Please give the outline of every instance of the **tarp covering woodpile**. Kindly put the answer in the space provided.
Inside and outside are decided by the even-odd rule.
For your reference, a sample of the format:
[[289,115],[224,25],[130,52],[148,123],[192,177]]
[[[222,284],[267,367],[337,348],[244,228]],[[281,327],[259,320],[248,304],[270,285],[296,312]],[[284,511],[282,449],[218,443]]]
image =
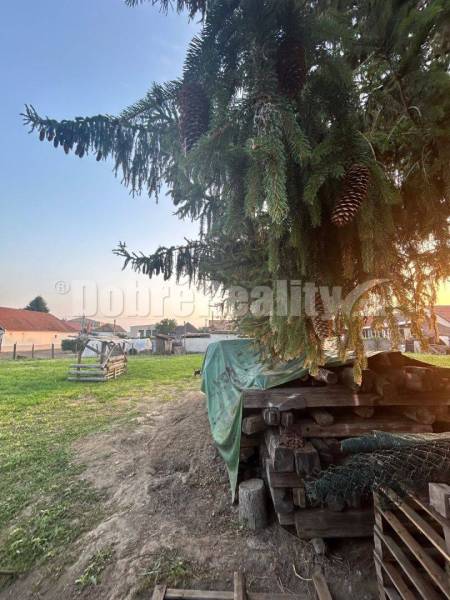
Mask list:
[[[304,356],[288,362],[278,364],[274,367],[264,363],[253,341],[248,339],[238,339],[217,342],[209,344],[202,368],[202,390],[207,396],[208,415],[213,439],[227,467],[232,493],[234,498],[237,482],[239,462],[243,400],[242,395],[243,390],[257,389],[263,390],[275,387],[303,377],[309,372],[304,366],[305,360]],[[336,365],[343,364],[330,356],[329,362]]]

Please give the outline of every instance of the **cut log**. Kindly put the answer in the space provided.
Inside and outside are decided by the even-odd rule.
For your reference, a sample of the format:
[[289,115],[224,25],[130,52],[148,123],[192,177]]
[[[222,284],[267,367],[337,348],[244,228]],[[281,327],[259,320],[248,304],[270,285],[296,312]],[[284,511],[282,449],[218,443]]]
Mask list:
[[259,415],[252,415],[242,418],[242,432],[247,435],[252,435],[264,431],[266,427],[266,424],[262,415],[258,414]]
[[373,533],[374,518],[372,510],[358,509],[348,510],[338,513],[325,509],[304,509],[296,512],[295,515],[297,535],[303,539],[311,539],[316,537],[329,538],[362,537],[370,537]]
[[429,425],[432,425],[436,419],[436,414],[426,407],[406,407],[401,411],[406,417],[418,423]]
[[315,380],[326,383],[327,384],[336,384],[338,381],[338,376],[336,372],[325,368],[319,368],[317,374],[313,376]]
[[267,526],[268,522],[266,496],[264,481],[261,479],[251,479],[241,483],[239,487],[239,522],[252,530],[258,530]]
[[286,412],[282,412],[281,415],[281,425],[286,428],[290,427],[294,424],[295,420],[294,414],[291,410]]
[[306,442],[302,448],[294,449],[295,465],[295,469],[298,475],[302,475],[303,476],[318,473],[321,469],[321,465],[319,453],[310,442]]
[[291,472],[295,470],[294,455],[293,450],[281,443],[279,433],[271,429],[268,429],[265,434],[265,439],[268,452],[272,462],[273,468],[276,472]]
[[396,385],[392,383],[386,375],[377,373],[375,378],[375,382],[374,386],[377,393],[386,400],[393,400],[397,395],[397,390]]
[[315,408],[308,411],[316,423],[320,425],[325,426],[331,425],[334,421],[334,416],[330,412],[325,409],[319,408]]
[[326,555],[327,551],[327,546],[325,540],[322,538],[313,538],[311,541],[314,550],[316,555],[321,556],[322,556]]
[[374,416],[375,412],[375,408],[373,407],[353,407],[353,412],[358,416],[365,419],[371,418]]
[[278,426],[280,423],[280,413],[278,409],[274,408],[268,408],[263,411],[263,418],[266,424],[270,426]]
[[345,367],[340,371],[339,375],[339,379],[341,382],[343,384],[351,390],[357,392],[366,393],[371,392],[374,388],[376,374],[369,369],[364,369],[362,372],[362,380],[360,384],[356,383],[354,378],[354,374],[353,367]]

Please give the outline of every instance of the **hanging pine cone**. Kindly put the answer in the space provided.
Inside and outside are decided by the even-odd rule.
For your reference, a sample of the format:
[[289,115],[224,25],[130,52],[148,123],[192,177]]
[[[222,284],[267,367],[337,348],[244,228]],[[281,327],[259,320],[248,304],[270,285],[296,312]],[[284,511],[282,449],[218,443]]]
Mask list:
[[39,137],[40,141],[44,141],[46,136],[46,131],[44,128],[40,130]]
[[201,85],[196,82],[184,82],[179,93],[180,129],[181,142],[185,153],[189,152],[202,135],[207,132],[209,124],[209,101]]
[[54,138],[54,134],[55,135],[53,130],[51,129],[49,129],[47,133],[47,139],[50,143]]
[[323,303],[321,296],[318,291],[315,296],[315,306],[316,316],[312,319],[313,323],[314,330],[317,336],[320,340],[324,340],[330,336],[332,331],[332,323],[330,319],[326,319],[324,315],[325,311]]
[[277,71],[279,84],[280,88],[284,94],[290,97],[294,97],[300,92],[304,85],[306,79],[307,71],[305,55],[305,50],[302,44],[298,41],[287,37],[281,43],[278,50],[277,63]]
[[331,222],[335,225],[339,227],[345,226],[353,220],[361,205],[367,195],[370,177],[370,171],[365,165],[359,164],[353,164],[345,175],[341,194],[333,210],[331,217]]

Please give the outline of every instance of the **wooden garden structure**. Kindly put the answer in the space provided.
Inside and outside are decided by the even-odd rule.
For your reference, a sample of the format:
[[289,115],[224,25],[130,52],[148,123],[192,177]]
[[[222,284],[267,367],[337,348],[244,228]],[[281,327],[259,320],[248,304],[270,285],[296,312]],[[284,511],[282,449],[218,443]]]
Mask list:
[[[124,342],[117,338],[112,337],[108,338],[97,338],[88,336],[80,339],[81,342],[77,356],[77,363],[70,366],[68,379],[69,381],[100,382],[115,379],[127,372],[127,359]],[[95,363],[90,362],[82,363],[84,349],[88,349],[95,353],[97,359]],[[94,343],[100,341],[100,345]]]

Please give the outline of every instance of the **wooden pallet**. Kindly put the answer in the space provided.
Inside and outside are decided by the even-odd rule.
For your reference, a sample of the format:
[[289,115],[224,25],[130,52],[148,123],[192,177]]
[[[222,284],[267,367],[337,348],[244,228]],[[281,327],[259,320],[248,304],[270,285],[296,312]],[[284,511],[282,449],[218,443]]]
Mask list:
[[[384,489],[374,495],[375,517],[374,544],[375,544],[374,557],[379,588],[380,600],[414,600],[420,598],[424,600],[433,600],[450,599],[450,525],[449,514],[444,512],[450,505],[450,486],[445,486],[443,491],[438,484],[430,484],[432,505],[428,498],[424,499],[411,492],[400,497],[390,489]],[[443,496],[445,501],[439,503]]]
[[[243,573],[234,573],[234,591],[213,591],[191,590],[178,589],[168,588],[163,585],[157,585],[154,589],[152,600],[258,600],[302,600],[299,595],[276,593],[256,593],[246,591],[245,579]],[[321,572],[316,572],[313,576],[313,582],[315,587],[318,600],[332,600],[332,598],[325,580]]]

